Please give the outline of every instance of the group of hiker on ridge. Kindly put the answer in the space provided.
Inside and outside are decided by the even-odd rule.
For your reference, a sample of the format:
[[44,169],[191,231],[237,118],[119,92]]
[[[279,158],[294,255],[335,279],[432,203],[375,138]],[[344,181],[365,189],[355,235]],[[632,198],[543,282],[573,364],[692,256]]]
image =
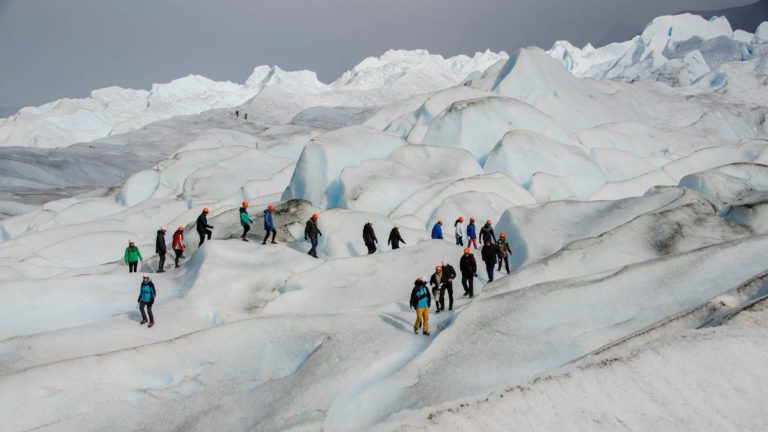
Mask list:
[[[429,335],[428,321],[429,315],[428,311],[434,297],[437,314],[444,311],[446,306],[445,295],[448,294],[448,311],[453,310],[453,281],[457,276],[455,269],[446,261],[435,267],[435,271],[427,281],[423,276],[416,280],[411,295],[410,306],[417,311],[417,320],[414,326],[414,332],[418,333],[418,328],[423,328],[423,334]],[[509,274],[508,256],[512,253],[503,231],[497,240],[491,220],[487,220],[485,225],[479,230],[479,238],[482,244],[481,257],[485,264],[489,282],[493,281],[496,263],[500,272],[503,262]],[[460,260],[459,267],[465,297],[474,298],[474,279],[477,275],[477,263],[470,246],[478,249],[477,241],[478,236],[473,217],[466,228],[467,245]],[[143,274],[138,301],[143,324],[149,321],[149,328],[155,324],[152,308],[156,294],[155,286],[148,274]],[[305,223],[304,237],[311,245],[308,255],[318,258],[317,249],[319,238],[322,234],[317,224],[320,215],[314,213]],[[274,207],[270,203],[263,212],[263,226],[265,233],[262,245],[266,244],[271,236],[271,244],[277,244],[276,237],[277,232],[274,220]],[[196,228],[199,238],[198,247],[202,247],[206,239],[211,240],[213,227],[208,221],[209,208],[204,208],[196,220]],[[184,257],[184,226],[178,226],[172,237],[171,247],[175,254],[175,267],[180,268],[180,259]],[[157,273],[163,273],[167,251],[165,238],[166,228],[161,228],[157,231],[155,251],[159,258]],[[138,264],[142,259],[141,253],[133,241],[129,241],[129,246],[125,249],[124,259],[131,273],[138,271]],[[368,221],[363,228],[363,241],[370,255],[376,252],[378,240],[372,222]],[[253,222],[248,212],[249,203],[244,200],[239,210],[239,221],[243,229],[241,240],[248,242],[247,236]],[[407,244],[400,233],[398,225],[394,225],[389,234],[388,244],[394,250],[399,249],[401,243]],[[454,231],[457,245],[464,246],[464,217],[459,217],[454,224]],[[432,228],[431,239],[443,240],[443,220],[438,220]],[[432,287],[432,292],[428,289],[428,285]]]

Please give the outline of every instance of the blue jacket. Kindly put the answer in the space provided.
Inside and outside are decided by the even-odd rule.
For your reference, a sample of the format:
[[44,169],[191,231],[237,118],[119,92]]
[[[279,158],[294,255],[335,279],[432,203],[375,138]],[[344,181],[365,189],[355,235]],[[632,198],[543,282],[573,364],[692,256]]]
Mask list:
[[146,282],[142,282],[140,289],[139,301],[147,303],[153,303],[156,294],[154,285],[152,281],[148,281]]
[[268,231],[273,230],[274,230],[274,225],[273,221],[272,214],[269,210],[265,210],[264,213],[264,229]]
[[431,305],[431,297],[428,289],[426,283],[422,283],[415,286],[412,291],[410,305],[415,309],[429,308]]
[[432,231],[431,238],[434,239],[443,239],[443,234],[441,225],[438,223],[436,223],[433,228]]
[[467,227],[467,237],[471,239],[476,239],[477,237],[475,224],[474,223],[470,223]]

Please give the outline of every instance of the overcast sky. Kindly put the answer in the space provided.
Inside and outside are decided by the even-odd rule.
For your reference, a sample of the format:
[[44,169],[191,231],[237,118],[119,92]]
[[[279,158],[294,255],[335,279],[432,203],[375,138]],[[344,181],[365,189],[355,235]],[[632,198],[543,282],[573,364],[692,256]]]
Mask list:
[[19,106],[34,105],[64,97],[84,97],[93,89],[113,85],[146,89],[154,82],[163,82],[194,73],[218,80],[244,81],[256,65],[275,64],[287,70],[308,69],[316,71],[322,81],[329,82],[367,56],[377,56],[392,48],[409,49],[424,48],[443,55],[468,54],[487,49],[512,51],[521,46],[536,45],[547,48],[557,39],[566,39],[580,45],[586,42],[605,42],[605,38],[627,37],[641,30],[652,17],[684,10],[710,10],[746,5],[754,0],[265,0],[0,0],[0,115],[10,115]]

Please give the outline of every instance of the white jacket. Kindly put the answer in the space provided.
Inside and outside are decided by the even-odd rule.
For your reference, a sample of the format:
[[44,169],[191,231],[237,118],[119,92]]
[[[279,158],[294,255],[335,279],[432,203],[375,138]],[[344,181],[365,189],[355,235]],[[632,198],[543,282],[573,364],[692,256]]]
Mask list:
[[457,238],[459,237],[463,238],[463,234],[464,232],[463,228],[463,224],[464,223],[460,222],[455,225],[455,235]]

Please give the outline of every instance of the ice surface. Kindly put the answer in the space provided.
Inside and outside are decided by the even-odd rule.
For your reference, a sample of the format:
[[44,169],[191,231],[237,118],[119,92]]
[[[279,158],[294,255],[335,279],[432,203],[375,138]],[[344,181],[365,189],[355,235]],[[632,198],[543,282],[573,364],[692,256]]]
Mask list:
[[[765,293],[768,240],[768,111],[766,26],[734,32],[727,20],[682,16],[658,18],[633,40],[598,48],[558,42],[549,53],[537,48],[445,58],[422,51],[393,51],[366,60],[329,85],[310,72],[258,66],[243,85],[191,76],[144,91],[105,88],[82,100],[61,100],[0,121],[0,215],[0,330],[0,430],[391,430],[395,428],[577,430],[762,430],[768,421],[761,406],[766,322],[759,301]],[[454,308],[430,316],[430,336],[414,335],[409,296],[415,279],[448,262],[458,271],[462,248],[454,243],[453,223],[459,216],[490,222],[509,239],[511,275],[502,269],[490,283],[478,250],[474,299],[466,298],[459,280],[453,280]],[[138,274],[128,274],[122,253],[131,239],[144,255],[138,271],[149,273],[157,287],[154,328],[137,325]],[[177,270],[170,253],[164,273],[157,273],[156,231],[165,226],[167,246],[177,226],[184,226],[186,250]],[[316,212],[320,231],[317,259],[309,256],[304,224]],[[194,220],[207,206],[213,238],[200,246]],[[272,204],[277,244],[263,244],[265,209]],[[378,237],[377,251],[369,255],[361,232],[370,221]],[[239,209],[245,199],[252,225],[244,243]],[[729,328],[694,330],[713,317],[728,318]],[[406,243],[394,251],[386,242],[396,224]],[[430,229],[442,219],[445,241],[431,240]]]

